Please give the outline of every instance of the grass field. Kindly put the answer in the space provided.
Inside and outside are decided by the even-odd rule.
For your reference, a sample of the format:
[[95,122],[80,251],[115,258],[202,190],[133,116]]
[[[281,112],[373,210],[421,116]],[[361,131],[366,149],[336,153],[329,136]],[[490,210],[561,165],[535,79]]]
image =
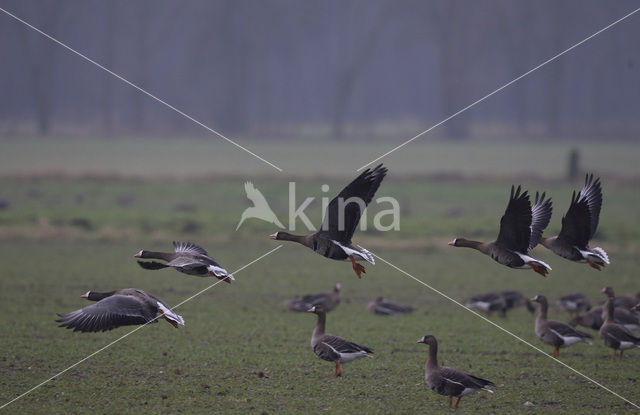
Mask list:
[[[462,399],[460,413],[527,413],[551,410],[560,413],[621,413],[632,406],[383,263],[368,267],[366,276],[358,281],[348,264],[330,261],[298,246],[287,245],[238,273],[234,285],[218,284],[177,309],[187,324],[177,330],[164,322],[146,326],[5,408],[5,413],[152,413],[411,413],[446,409],[447,399],[428,390],[423,381],[427,347],[414,342],[425,334],[432,333],[440,340],[440,362],[495,381],[494,394],[478,393]],[[201,155],[191,159],[192,145],[155,148],[147,154],[140,144],[107,146],[90,140],[76,155],[67,141],[57,148],[50,143],[1,141],[0,196],[11,205],[0,213],[0,250],[3,268],[0,279],[0,347],[0,406],[133,329],[124,327],[107,333],[79,334],[57,327],[54,314],[71,311],[88,304],[78,296],[88,290],[104,291],[133,286],[157,295],[172,306],[216,282],[165,270],[153,272],[140,269],[131,256],[141,249],[169,249],[171,240],[191,240],[202,245],[229,270],[235,270],[279,245],[266,237],[274,227],[253,219],[234,232],[242,210],[249,206],[242,184],[250,178],[260,189],[286,224],[287,181],[297,179],[298,203],[307,196],[321,197],[320,184],[328,183],[331,196],[354,171],[337,165],[350,158],[333,147],[323,151],[338,155],[324,174],[318,153],[289,159],[284,152],[290,145],[278,144],[284,170],[283,178],[263,166],[243,168],[224,156],[219,168],[215,153],[209,155],[214,166],[206,168],[205,143],[194,144]],[[479,144],[439,145],[436,158],[424,144],[406,152],[408,160],[389,158],[390,173],[376,196],[394,196],[401,203],[401,229],[397,232],[359,232],[353,240],[459,302],[476,293],[501,289],[518,289],[531,296],[540,293],[554,299],[567,292],[582,291],[595,303],[604,299],[598,290],[609,283],[620,293],[638,292],[637,256],[640,251],[640,189],[635,162],[639,149],[634,145],[584,145],[583,167],[604,175],[604,204],[596,243],[606,249],[613,263],[602,272],[558,258],[538,247],[534,254],[554,268],[546,280],[531,271],[508,270],[476,252],[446,247],[446,242],[459,235],[489,240],[495,236],[512,179],[532,190],[544,189],[553,197],[555,211],[547,234],[558,231],[573,188],[581,186],[563,181],[565,152],[576,144],[543,144],[557,164],[545,161],[533,146],[483,148]],[[316,358],[308,345],[316,316],[283,312],[282,302],[293,295],[330,289],[335,282],[343,283],[343,303],[328,315],[327,330],[373,348],[376,356],[345,365],[342,378],[333,378],[333,365]],[[639,403],[638,376],[640,353],[629,350],[622,362],[614,362],[595,334],[594,346],[578,345],[562,350],[559,359],[633,402]],[[490,317],[494,322],[550,353],[533,334],[534,317],[520,308],[506,318]],[[366,312],[366,303],[380,294],[414,306],[418,310],[409,316],[377,317]],[[317,199],[307,213],[316,224],[320,223],[320,204]],[[533,152],[518,165],[506,159],[524,149]],[[549,317],[566,321],[569,316],[552,305]],[[553,167],[540,174],[531,159]],[[367,156],[359,153],[353,168],[365,163]],[[468,160],[457,177],[450,176],[463,160]],[[77,161],[78,154],[88,154],[87,160]]]

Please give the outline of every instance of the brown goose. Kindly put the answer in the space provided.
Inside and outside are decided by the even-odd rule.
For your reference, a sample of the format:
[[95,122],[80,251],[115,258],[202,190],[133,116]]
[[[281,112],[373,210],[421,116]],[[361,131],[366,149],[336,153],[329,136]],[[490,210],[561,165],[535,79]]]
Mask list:
[[354,272],[360,278],[365,271],[364,267],[355,261],[366,261],[375,265],[374,258],[367,250],[353,246],[351,240],[363,212],[372,199],[388,170],[380,164],[372,170],[366,170],[339,193],[328,205],[321,229],[316,233],[302,236],[280,231],[270,235],[271,239],[297,242],[330,259],[351,261]]
[[[615,307],[615,299],[614,301],[614,322],[621,325],[630,330],[640,330],[640,318],[634,313],[630,311],[634,308],[628,309],[619,307]],[[605,317],[605,310],[602,310],[602,317],[604,321]]]
[[393,301],[387,299],[383,297],[378,297],[376,300],[369,302],[367,308],[370,313],[378,315],[384,315],[407,314],[413,312],[414,310],[412,307],[403,305]]
[[335,367],[334,376],[341,376],[341,363],[347,363],[359,358],[373,354],[373,351],[369,348],[349,341],[341,337],[330,334],[325,334],[326,311],[320,306],[314,306],[309,309],[308,312],[314,313],[318,316],[317,323],[312,335],[311,342],[311,346],[315,354],[320,358],[327,361],[335,362]]
[[538,295],[530,300],[540,303],[541,306],[540,311],[535,323],[535,334],[541,341],[554,347],[552,357],[557,358],[559,355],[559,348],[567,347],[579,342],[584,342],[590,345],[592,344],[586,339],[593,337],[589,334],[578,330],[564,323],[547,319],[548,305],[547,298],[543,295]]
[[505,212],[501,219],[499,235],[495,241],[486,243],[460,238],[455,239],[448,245],[456,247],[466,247],[475,249],[489,256],[496,261],[511,268],[524,269],[531,269],[545,277],[551,269],[549,265],[528,255],[529,251],[538,244],[544,228],[548,225],[552,211],[552,204],[550,199],[545,200],[545,192],[540,198],[537,193],[533,208],[531,205],[527,191],[521,192],[520,185],[515,191],[512,185],[510,199]]
[[204,249],[197,245],[190,242],[179,242],[173,241],[174,253],[168,253],[142,250],[133,256],[136,258],[165,260],[167,264],[160,263],[155,261],[137,261],[142,268],[149,270],[154,270],[171,267],[185,274],[203,277],[207,277],[211,275],[230,284],[234,279],[233,275],[229,273],[223,268],[212,258],[208,254]]
[[506,291],[502,291],[501,294],[504,299],[506,308],[507,311],[511,309],[524,306],[531,313],[535,313],[535,308],[532,303],[530,299],[525,297],[521,292],[512,290],[508,290]]
[[640,300],[640,292],[635,297],[628,295],[617,295],[614,299],[614,303],[615,307],[623,308],[628,310],[635,306]]
[[108,292],[96,292],[90,291],[81,296],[91,301],[97,301],[97,303],[64,315],[58,314],[62,318],[55,321],[63,323],[59,325],[75,331],[89,332],[108,331],[121,326],[145,324],[151,322],[156,322],[160,316],[177,328],[178,324],[185,325],[182,317],[174,313],[169,307],[156,297],[141,290],[133,288],[127,288]]
[[605,314],[604,322],[599,331],[599,335],[605,345],[613,349],[612,359],[615,360],[616,356],[616,351],[620,349],[620,360],[622,359],[624,350],[636,347],[640,347],[640,337],[635,336],[631,331],[622,325],[614,322],[614,292],[612,287],[607,286],[600,291],[607,296],[607,301],[604,306]]
[[416,342],[429,345],[429,357],[425,365],[425,380],[428,387],[436,393],[449,397],[449,407],[452,407],[452,397],[458,397],[454,408],[458,408],[461,397],[477,391],[482,390],[492,393],[494,392],[486,387],[494,384],[491,381],[476,377],[460,370],[439,366],[437,360],[437,352],[438,346],[436,338],[432,335],[426,335]]
[[594,330],[599,330],[604,322],[603,316],[603,307],[595,307],[588,312],[582,315],[578,315],[573,318],[567,323],[573,327],[580,325],[584,327],[590,328]]
[[[577,325],[581,325],[598,331],[604,322],[605,316],[605,312],[604,308],[599,306],[591,309],[590,311],[582,315],[578,315],[570,320],[568,324],[574,327]],[[635,314],[621,307],[614,307],[614,322],[623,326],[630,330],[640,330],[640,318]]]
[[580,293],[572,293],[564,296],[560,298],[557,302],[560,306],[564,308],[567,312],[571,313],[575,313],[577,315],[582,311],[588,311],[592,308],[588,299],[584,294]]
[[285,301],[285,311],[306,312],[313,306],[322,306],[327,313],[338,306],[341,300],[340,295],[340,291],[341,287],[340,283],[335,283],[333,291],[322,292],[314,294],[309,294],[301,297],[297,295],[295,298]]
[[503,317],[504,315],[505,317],[507,308],[506,307],[505,299],[500,293],[494,292],[489,292],[487,293],[479,294],[472,297],[467,301],[466,306],[472,308],[480,310],[484,312],[489,316],[495,311],[500,311]]
[[546,238],[541,238],[541,244],[556,254],[572,261],[586,263],[598,270],[610,263],[606,252],[600,247],[589,248],[588,244],[590,239],[594,236],[597,228],[602,202],[602,192],[599,178],[593,181],[593,175],[586,174],[584,187],[577,195],[573,192],[571,204],[566,214],[563,218],[561,231],[557,236]]

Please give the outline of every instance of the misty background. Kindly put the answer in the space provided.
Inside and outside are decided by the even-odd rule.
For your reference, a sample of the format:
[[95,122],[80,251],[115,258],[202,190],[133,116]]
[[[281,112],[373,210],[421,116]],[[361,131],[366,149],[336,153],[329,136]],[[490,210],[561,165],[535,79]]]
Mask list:
[[[135,1],[2,1],[0,6],[225,135],[269,138],[363,139],[401,142],[475,101],[635,9],[637,1],[545,1],[527,2],[500,0],[480,2],[459,0],[427,1],[352,0],[348,1]],[[640,131],[640,46],[640,16],[633,16],[438,128],[435,135],[454,140],[497,137],[552,138],[592,137],[605,140],[634,138]],[[0,12],[0,79],[3,98],[0,102],[0,134],[6,137],[34,135],[153,136],[210,135],[207,131],[13,19]]]

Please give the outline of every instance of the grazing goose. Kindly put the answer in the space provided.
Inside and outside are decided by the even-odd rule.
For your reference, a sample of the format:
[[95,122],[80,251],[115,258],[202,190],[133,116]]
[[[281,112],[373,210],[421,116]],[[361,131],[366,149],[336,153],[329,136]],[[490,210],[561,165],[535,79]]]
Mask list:
[[341,300],[340,295],[340,290],[341,286],[340,283],[335,283],[333,291],[322,292],[314,294],[309,294],[301,297],[297,295],[295,298],[285,301],[285,311],[307,312],[312,306],[322,306],[327,313],[337,307]]
[[396,302],[389,300],[383,297],[379,297],[373,301],[369,302],[367,308],[370,313],[378,315],[384,315],[407,314],[412,312],[415,310],[409,306],[405,306]]
[[545,277],[551,269],[549,265],[528,255],[529,251],[538,244],[544,228],[548,225],[552,211],[552,204],[550,199],[545,200],[545,192],[540,198],[537,193],[533,208],[531,205],[527,191],[521,192],[520,185],[515,191],[512,185],[510,199],[505,212],[501,219],[499,235],[495,241],[486,243],[459,238],[449,242],[449,246],[473,248],[489,256],[496,261],[511,268],[524,269],[531,269]]
[[351,240],[363,212],[372,199],[388,170],[380,164],[372,170],[366,170],[339,193],[328,205],[321,229],[316,233],[302,236],[280,231],[270,235],[271,239],[297,242],[330,259],[351,261],[354,272],[360,278],[365,271],[364,266],[355,262],[363,260],[375,265],[374,258],[367,250],[353,246]]
[[560,298],[557,302],[560,306],[564,308],[567,312],[572,313],[578,314],[583,311],[588,311],[592,308],[588,299],[584,294],[580,293],[572,293],[564,296]]
[[514,308],[519,307],[525,306],[530,313],[535,313],[535,308],[529,298],[526,298],[521,292],[512,290],[502,291],[501,294],[505,302],[505,306],[507,311]]
[[173,241],[174,253],[168,253],[143,250],[134,255],[135,258],[150,259],[158,259],[167,261],[167,264],[160,263],[155,261],[137,261],[142,268],[149,270],[154,270],[171,267],[185,274],[202,277],[206,277],[212,275],[219,279],[229,283],[234,279],[233,275],[229,273],[223,268],[212,258],[208,254],[204,249],[197,245],[190,242],[179,242]]
[[449,397],[449,407],[452,407],[452,397],[458,397],[454,407],[458,408],[461,397],[479,390],[483,390],[492,393],[494,392],[486,387],[494,384],[493,382],[471,375],[463,371],[447,367],[439,366],[437,360],[437,352],[438,346],[436,338],[432,335],[426,335],[416,342],[429,345],[429,357],[425,365],[425,380],[428,387],[436,393]]
[[89,332],[108,331],[121,326],[145,324],[151,322],[157,322],[158,317],[162,317],[177,328],[178,324],[185,325],[182,317],[174,313],[169,307],[156,297],[141,290],[133,288],[127,288],[108,292],[96,292],[90,291],[81,296],[91,301],[97,301],[97,303],[64,315],[58,314],[61,318],[56,322],[61,322],[60,326],[76,331]]
[[325,334],[326,313],[322,306],[314,306],[307,311],[318,315],[316,327],[314,329],[311,340],[311,346],[315,354],[320,358],[327,361],[335,362],[335,367],[334,376],[341,376],[341,363],[347,363],[359,358],[373,354],[373,351],[369,348],[349,341],[341,337],[329,334]]
[[573,318],[567,323],[573,327],[580,325],[584,327],[590,328],[594,330],[599,330],[604,322],[603,313],[603,307],[595,307],[588,312],[582,315],[578,315]]
[[494,292],[489,292],[487,293],[479,294],[472,297],[468,300],[466,306],[472,308],[478,309],[484,312],[490,317],[492,311],[500,311],[503,317],[506,315],[506,306],[504,297],[500,293]]
[[554,349],[551,356],[555,358],[559,357],[559,348],[567,347],[579,342],[584,342],[590,345],[592,344],[586,339],[593,337],[589,334],[578,330],[564,323],[547,319],[548,305],[547,298],[543,295],[538,295],[530,300],[540,303],[540,313],[537,318],[535,324],[535,334],[541,341],[554,347]]
[[572,261],[589,264],[593,268],[599,270],[610,263],[606,252],[600,247],[589,248],[588,242],[594,235],[597,229],[602,202],[602,192],[599,178],[593,181],[593,175],[586,174],[584,188],[576,195],[574,190],[569,209],[563,218],[561,231],[557,236],[546,238],[541,238],[541,244],[556,254]]
[[604,307],[605,313],[604,322],[599,331],[599,335],[605,345],[613,349],[612,359],[615,360],[616,356],[616,351],[620,349],[620,360],[622,359],[624,350],[636,347],[640,347],[640,337],[635,336],[631,331],[622,325],[614,322],[614,292],[612,287],[607,286],[600,291],[608,297]]

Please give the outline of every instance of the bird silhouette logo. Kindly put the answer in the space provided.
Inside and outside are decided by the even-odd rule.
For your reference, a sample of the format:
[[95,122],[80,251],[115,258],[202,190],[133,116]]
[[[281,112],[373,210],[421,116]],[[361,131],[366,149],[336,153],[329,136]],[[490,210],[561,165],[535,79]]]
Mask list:
[[250,182],[246,182],[244,187],[246,192],[247,198],[252,202],[254,206],[245,209],[241,216],[241,218],[236,228],[236,232],[245,220],[251,218],[256,218],[276,225],[282,229],[286,228],[278,219],[266,200],[263,194]]

